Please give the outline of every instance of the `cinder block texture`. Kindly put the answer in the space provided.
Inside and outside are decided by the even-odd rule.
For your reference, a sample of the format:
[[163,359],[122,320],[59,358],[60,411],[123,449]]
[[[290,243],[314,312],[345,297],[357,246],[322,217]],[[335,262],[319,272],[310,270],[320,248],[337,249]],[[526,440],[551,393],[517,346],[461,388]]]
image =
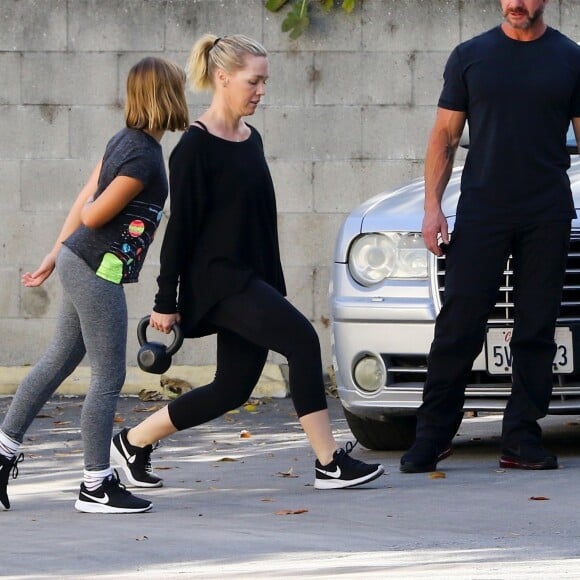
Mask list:
[[76,0],[72,3],[68,3],[67,19],[68,23],[68,32],[67,45],[72,52],[106,52],[153,51],[157,52],[164,50],[164,23],[166,15],[166,3],[137,0]]
[[[264,0],[0,0],[0,127],[0,199],[3,211],[0,215],[0,323],[5,334],[0,342],[0,367],[35,363],[51,338],[61,296],[59,280],[54,275],[41,288],[29,289],[20,286],[21,273],[36,268],[52,244],[74,199],[103,152],[107,140],[123,126],[123,104],[127,71],[144,55],[159,55],[185,66],[194,41],[207,31],[222,36],[239,32],[260,40],[269,51],[270,76],[262,105],[249,122],[261,132],[277,192],[281,248],[288,286],[288,297],[313,322],[320,336],[326,367],[331,363],[327,288],[335,237],[345,216],[353,207],[375,194],[422,175],[425,149],[441,88],[443,68],[450,51],[459,42],[499,24],[501,17],[498,0],[360,0],[350,15],[337,8],[326,15],[318,2],[311,2],[309,29],[296,41],[280,30],[289,6],[274,14],[265,10]],[[159,267],[159,254],[166,218],[147,257],[139,285],[126,285],[130,324],[127,350],[129,364],[135,364],[137,321],[151,310]],[[547,22],[580,41],[580,4],[574,0],[551,0],[546,9]],[[174,359],[178,365],[206,365],[215,363],[215,336],[187,342]],[[209,93],[188,93],[191,120],[196,119],[210,102]],[[167,133],[162,140],[166,160],[181,135]],[[284,364],[284,357],[272,352],[270,361]]]
[[69,157],[69,147],[68,143],[69,133],[69,114],[67,108],[50,105],[30,106],[18,105],[0,106],[0,125],[2,129],[2,138],[0,138],[0,159],[60,158],[65,159]]
[[[561,0],[561,6],[559,22],[555,17],[549,21],[552,24],[559,27],[562,32],[574,40],[580,43],[580,3],[576,0]],[[551,14],[555,11],[553,5],[551,8]]]
[[118,93],[116,76],[117,56],[113,53],[90,53],[72,52],[68,53],[41,52],[24,54],[22,65],[22,100],[24,104],[80,105],[84,106],[97,105],[107,105],[115,102]]
[[2,72],[2,82],[0,85],[0,105],[11,104],[17,104],[21,102],[21,85],[20,81],[21,75],[21,57],[20,53],[10,52],[0,53],[0,69]]
[[86,182],[97,161],[87,157],[80,159],[45,159],[23,160],[21,164],[21,172],[20,176],[21,184],[20,209],[26,212],[53,212],[57,211],[68,212],[74,200]]
[[14,52],[41,51],[65,51],[67,47],[67,25],[68,13],[66,0],[1,0],[0,5],[0,51]]
[[2,211],[8,213],[17,211],[20,207],[20,169],[21,161],[15,160],[6,160],[0,159],[0,199],[2,202]]
[[279,213],[312,213],[314,203],[313,196],[313,163],[310,161],[287,161],[283,159],[272,159],[269,164],[270,170],[273,180],[276,185],[277,207]]
[[[165,26],[165,41],[167,50],[178,51],[184,50],[189,51],[194,41],[203,34],[208,32],[221,36],[238,33],[247,35],[258,40],[263,40],[263,23],[265,12],[262,0],[171,0],[166,3]],[[157,25],[161,29],[160,25],[158,20]],[[139,0],[135,3],[142,4]]]
[[363,35],[363,49],[368,52],[377,51],[393,51],[395,46],[398,51],[446,51],[460,40],[460,29],[461,15],[465,4],[469,4],[473,1],[463,2],[457,0],[382,0],[365,3],[362,29]]

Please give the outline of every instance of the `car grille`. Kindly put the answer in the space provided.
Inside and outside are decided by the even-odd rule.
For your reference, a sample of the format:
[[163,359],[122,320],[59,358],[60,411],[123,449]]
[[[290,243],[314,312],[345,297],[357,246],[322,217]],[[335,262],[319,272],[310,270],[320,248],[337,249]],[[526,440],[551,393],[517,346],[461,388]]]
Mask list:
[[[573,230],[571,234],[570,245],[568,256],[561,308],[558,323],[580,322],[580,230]],[[488,320],[490,324],[513,324],[513,280],[512,259],[511,255],[507,261],[503,276],[503,281],[498,293],[498,298],[494,308]],[[436,286],[440,302],[439,307],[442,301],[445,288],[445,256],[437,258]]]

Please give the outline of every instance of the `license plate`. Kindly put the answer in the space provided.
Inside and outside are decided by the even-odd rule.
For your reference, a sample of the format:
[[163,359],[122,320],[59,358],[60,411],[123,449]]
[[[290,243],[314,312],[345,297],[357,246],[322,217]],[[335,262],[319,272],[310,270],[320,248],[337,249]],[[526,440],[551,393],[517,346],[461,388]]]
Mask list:
[[[487,332],[486,350],[487,356],[487,369],[490,374],[511,374],[512,370],[512,355],[510,347],[510,342],[512,334],[512,328],[489,328]],[[574,369],[573,366],[573,348],[572,333],[569,327],[557,327],[555,332],[556,352],[553,364],[553,373],[572,373]]]

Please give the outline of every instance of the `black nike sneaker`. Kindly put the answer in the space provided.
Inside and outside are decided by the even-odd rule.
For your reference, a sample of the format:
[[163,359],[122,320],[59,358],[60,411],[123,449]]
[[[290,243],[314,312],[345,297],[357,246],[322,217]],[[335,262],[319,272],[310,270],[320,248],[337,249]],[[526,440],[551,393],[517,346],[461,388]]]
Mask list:
[[317,459],[315,463],[315,480],[314,487],[317,489],[337,489],[354,487],[371,481],[377,478],[384,473],[384,469],[382,465],[378,464],[368,464],[353,458],[350,455],[355,445],[348,442],[345,447],[334,452],[333,461],[323,467]]
[[10,474],[14,480],[18,475],[18,465],[24,458],[23,454],[21,453],[11,458],[0,455],[0,501],[5,509],[10,509],[10,504],[7,492],[7,487]]
[[152,502],[135,496],[128,492],[125,487],[120,481],[116,471],[102,482],[102,483],[95,491],[89,491],[81,482],[79,496],[75,504],[75,509],[80,512],[91,513],[124,514],[145,512],[151,509]]
[[154,446],[137,447],[130,444],[127,437],[128,429],[124,429],[116,435],[115,435],[111,443],[111,458],[114,464],[121,468],[130,483],[135,486],[145,488],[161,487],[164,481],[151,470],[151,454]]

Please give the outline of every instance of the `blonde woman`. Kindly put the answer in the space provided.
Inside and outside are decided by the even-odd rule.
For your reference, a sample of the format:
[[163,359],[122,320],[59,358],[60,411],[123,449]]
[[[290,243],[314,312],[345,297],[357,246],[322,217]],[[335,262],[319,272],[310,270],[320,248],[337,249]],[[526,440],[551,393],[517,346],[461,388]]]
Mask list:
[[35,272],[23,274],[22,281],[27,288],[41,285],[56,267],[63,287],[63,299],[54,337],[44,355],[19,386],[0,429],[0,501],[7,510],[10,506],[7,491],[8,476],[16,477],[23,455],[19,451],[25,432],[46,401],[87,354],[91,369],[91,383],[82,408],[81,423],[85,465],[83,481],[75,506],[78,511],[96,513],[124,513],[143,512],[151,509],[151,502],[134,496],[127,491],[111,468],[109,449],[117,400],[125,379],[126,363],[127,310],[123,284],[136,282],[149,246],[153,239],[169,191],[160,141],[165,131],[183,130],[189,123],[185,91],[185,72],[175,64],[158,58],[145,58],[132,67],[128,75],[125,111],[126,127],[111,138],[101,160],[74,202],[53,248]]
[[353,445],[340,449],[332,434],[324,389],[319,339],[310,322],[284,298],[286,290],[280,260],[274,190],[260,135],[244,118],[253,115],[264,95],[269,74],[267,52],[258,42],[240,34],[221,38],[207,34],[194,45],[188,65],[188,76],[193,89],[208,89],[214,94],[210,106],[185,132],[170,158],[171,214],[162,247],[159,287],[149,325],[167,334],[177,322],[188,338],[217,333],[217,369],[214,381],[183,395],[131,430],[124,430],[112,440],[112,456],[134,486],[157,487],[162,481],[150,469],[150,457],[153,443],[178,431],[208,422],[241,405],[248,399],[262,372],[269,349],[285,355],[289,364],[291,394],[299,419],[316,455],[315,488],[322,489],[351,487],[371,481],[383,473],[383,466],[366,464],[349,456]]

